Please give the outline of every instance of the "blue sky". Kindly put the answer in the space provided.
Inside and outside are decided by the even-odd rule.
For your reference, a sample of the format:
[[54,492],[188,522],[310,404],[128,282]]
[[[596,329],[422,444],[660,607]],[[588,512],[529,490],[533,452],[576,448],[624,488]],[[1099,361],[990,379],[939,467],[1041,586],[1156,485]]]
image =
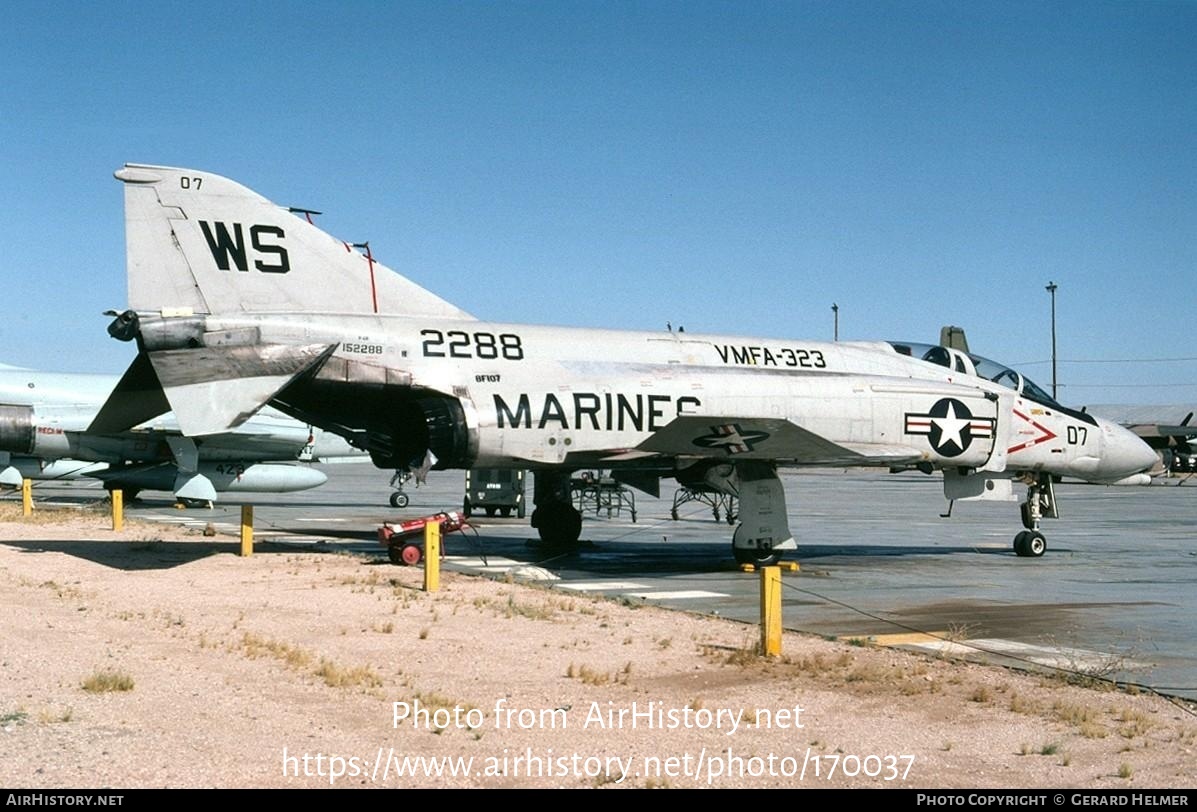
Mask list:
[[1197,3],[596,2],[152,3],[12,3],[0,32],[0,233],[8,315],[0,324],[1,362],[58,370],[122,372],[132,348],[107,338],[103,310],[125,306],[123,196],[111,173],[126,161],[187,166],[229,176],[279,203],[323,210],[319,225],[346,241],[369,240],[378,259],[484,319],[648,330],[681,324],[691,331],[830,340],[833,302],[839,305],[841,339],[936,340],[941,324],[964,325],[973,350],[1019,368],[1050,388],[1050,343],[1048,281],[1056,281],[1061,400],[1073,403],[1197,401],[1197,359],[1193,338],[1197,213]]

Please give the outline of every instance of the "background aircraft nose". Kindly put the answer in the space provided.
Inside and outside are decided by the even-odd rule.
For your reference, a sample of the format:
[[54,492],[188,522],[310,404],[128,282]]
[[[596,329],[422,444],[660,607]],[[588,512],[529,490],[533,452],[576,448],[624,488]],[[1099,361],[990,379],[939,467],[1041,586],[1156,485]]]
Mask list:
[[1117,479],[1150,470],[1158,461],[1156,453],[1139,437],[1128,429],[1106,420],[1098,419],[1099,424],[1103,432],[1104,438],[1101,469],[1104,477]]

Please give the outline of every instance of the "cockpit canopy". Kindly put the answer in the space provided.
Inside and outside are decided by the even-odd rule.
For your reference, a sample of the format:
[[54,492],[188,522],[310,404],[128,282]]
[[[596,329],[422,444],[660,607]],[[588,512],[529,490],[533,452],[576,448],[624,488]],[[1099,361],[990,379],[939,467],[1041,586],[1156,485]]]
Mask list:
[[916,358],[963,373],[982,377],[1016,391],[1024,397],[1053,408],[1068,411],[1038,385],[1018,372],[981,356],[966,353],[960,350],[940,346],[909,342],[888,342],[898,353]]

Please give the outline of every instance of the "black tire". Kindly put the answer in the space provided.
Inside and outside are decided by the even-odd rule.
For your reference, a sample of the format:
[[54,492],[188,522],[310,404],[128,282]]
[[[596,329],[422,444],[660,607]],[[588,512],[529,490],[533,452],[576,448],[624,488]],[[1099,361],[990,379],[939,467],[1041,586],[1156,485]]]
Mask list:
[[521,519],[525,518],[526,514],[525,509],[525,505],[522,500],[517,507],[517,517]]
[[485,513],[487,517],[494,517],[496,514],[496,508],[493,506],[487,506],[485,509]]
[[401,566],[405,565],[402,556],[402,552],[401,545],[396,544],[392,545],[389,545],[387,549],[389,559],[392,564]]
[[536,515],[536,524],[541,541],[547,545],[558,547],[575,547],[581,535],[582,516],[572,505],[561,503],[551,503],[537,508]]
[[466,498],[463,503],[463,517],[469,518],[472,514],[472,507],[470,502],[468,498]]
[[1017,534],[1014,540],[1014,550],[1019,557],[1040,557],[1046,552],[1047,544],[1045,536],[1039,531],[1026,530]]
[[392,507],[401,509],[407,507],[409,503],[409,497],[403,492],[396,491],[390,495],[389,501]]
[[500,515],[504,518],[509,518],[512,512],[512,508],[509,506],[504,506],[499,509]]

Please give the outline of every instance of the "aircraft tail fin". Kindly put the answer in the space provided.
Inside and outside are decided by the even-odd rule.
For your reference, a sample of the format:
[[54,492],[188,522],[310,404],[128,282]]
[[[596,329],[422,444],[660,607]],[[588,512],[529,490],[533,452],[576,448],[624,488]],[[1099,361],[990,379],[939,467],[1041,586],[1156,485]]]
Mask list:
[[127,164],[114,175],[124,183],[129,307],[133,310],[204,314],[291,312],[416,315],[469,319],[470,315],[317,227],[304,218],[235,182],[215,174],[182,168]]

